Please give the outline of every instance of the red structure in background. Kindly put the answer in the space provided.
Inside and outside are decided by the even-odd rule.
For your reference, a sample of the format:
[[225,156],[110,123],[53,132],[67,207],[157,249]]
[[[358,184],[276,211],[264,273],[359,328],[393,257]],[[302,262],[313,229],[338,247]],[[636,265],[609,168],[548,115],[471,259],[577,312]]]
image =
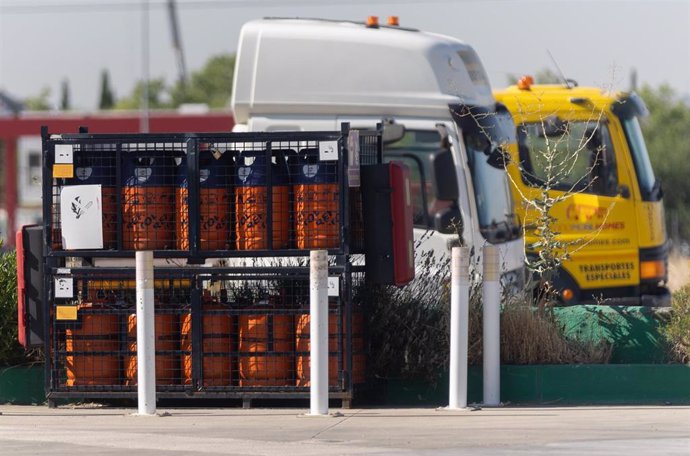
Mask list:
[[[80,126],[87,127],[90,133],[140,133],[140,116],[137,112],[123,113],[112,113],[78,114],[30,114],[17,117],[0,118],[0,142],[4,143],[4,179],[5,185],[3,206],[7,214],[8,233],[5,237],[8,246],[13,246],[15,241],[13,234],[17,228],[15,224],[18,201],[17,176],[19,171],[17,165],[17,141],[22,136],[39,136],[41,127],[47,125],[49,133],[77,133]],[[230,112],[195,114],[185,114],[173,112],[151,112],[149,116],[149,132],[154,133],[204,132],[229,132],[235,123]]]

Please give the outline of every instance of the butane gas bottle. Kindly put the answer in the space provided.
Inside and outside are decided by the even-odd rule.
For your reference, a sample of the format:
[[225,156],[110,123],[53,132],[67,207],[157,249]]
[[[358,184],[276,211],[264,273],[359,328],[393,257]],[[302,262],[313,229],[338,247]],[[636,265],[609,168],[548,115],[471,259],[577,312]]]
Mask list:
[[337,162],[318,161],[319,149],[303,149],[300,153],[293,173],[296,184],[294,188],[294,204],[296,241],[298,249],[320,249],[337,248],[340,244],[340,218],[339,214],[340,198],[337,170]]
[[[236,245],[238,250],[282,249],[289,248],[290,209],[289,194],[289,184],[287,163],[283,157],[274,157],[270,163],[265,154],[256,155],[240,155],[237,160],[236,169],[235,207],[236,213]],[[272,188],[272,203],[270,209],[268,205],[268,187]],[[268,219],[270,215],[272,222],[272,234],[268,234]],[[271,172],[270,183],[268,174],[269,164]],[[269,235],[272,240],[272,245],[268,245]]]
[[159,156],[152,157],[145,152],[131,152],[123,154],[122,187],[123,209],[123,248],[129,250],[173,249],[175,245],[175,191],[174,186],[175,162],[171,157]]
[[[230,250],[232,218],[232,192],[233,164],[230,152],[222,153],[209,149],[199,151],[199,178],[200,182],[199,197],[199,208],[200,218],[199,222],[200,244],[200,250]],[[186,250],[190,248],[189,238],[187,161],[185,156],[177,168],[176,205],[177,209],[176,229],[177,249]]]

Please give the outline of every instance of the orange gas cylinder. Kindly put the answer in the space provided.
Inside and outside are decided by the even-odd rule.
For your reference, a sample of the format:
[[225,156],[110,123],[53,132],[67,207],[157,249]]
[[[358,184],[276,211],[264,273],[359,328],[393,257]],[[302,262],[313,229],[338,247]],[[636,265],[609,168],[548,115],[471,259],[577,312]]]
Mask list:
[[[162,385],[179,384],[179,379],[177,357],[171,354],[161,354],[158,352],[176,350],[176,342],[179,336],[179,330],[177,324],[178,320],[176,315],[168,314],[156,313],[155,318],[155,345],[156,385]],[[125,369],[126,385],[136,385],[138,369],[136,352],[137,348],[137,331],[136,314],[131,314],[128,318],[128,325],[127,340],[128,350],[131,354],[125,356]]]
[[[199,198],[199,216],[200,250],[230,250],[232,218],[232,192],[233,164],[230,152],[222,153],[208,149],[199,151],[199,177],[200,181]],[[177,168],[176,203],[177,210],[176,229],[177,249],[186,250],[190,248],[189,238],[187,161],[185,156]]]
[[[297,315],[295,324],[296,346],[296,386],[305,387],[310,386],[310,314]],[[329,386],[337,386],[339,375],[337,352],[338,344],[337,315],[333,314],[329,314],[328,323],[328,349],[329,353],[328,370],[328,382]],[[300,354],[305,352],[308,354]]]
[[339,216],[340,198],[337,169],[337,162],[323,162],[318,160],[318,149],[303,149],[299,155],[296,168],[293,172],[296,183],[294,187],[294,204],[295,226],[297,249],[323,249],[336,248],[340,246],[340,235]]
[[119,369],[117,352],[119,343],[119,331],[118,316],[110,314],[99,314],[104,308],[101,304],[89,303],[81,303],[78,308],[79,321],[75,327],[68,327],[65,332],[66,342],[65,349],[68,354],[65,359],[67,381],[66,386],[103,385],[118,385]]
[[291,374],[292,356],[288,354],[292,352],[294,345],[293,317],[288,315],[257,314],[239,316],[239,364],[240,386],[282,386],[295,384]]
[[[202,366],[203,386],[230,386],[232,381],[232,353],[235,349],[234,338],[232,333],[233,321],[232,316],[213,312],[223,310],[222,306],[217,301],[206,298],[202,306],[202,349],[203,357]],[[183,355],[182,362],[185,384],[191,384],[192,378],[192,319],[191,314],[187,314],[182,317],[181,324],[181,350],[188,353]]]
[[[310,314],[297,315],[295,330],[296,338],[296,385],[304,387],[310,386],[310,357],[308,353],[310,349]],[[365,362],[363,328],[363,315],[359,313],[352,313],[352,378],[353,384],[360,384],[365,382]],[[329,366],[329,386],[338,386],[339,368],[337,358],[338,333],[337,324],[337,315],[329,313]],[[346,365],[345,360],[348,355],[345,345],[346,341],[345,330],[346,324],[344,315],[342,328],[343,332],[343,370]],[[306,352],[308,354],[300,354]]]
[[[274,157],[276,162],[270,165],[271,174],[269,183],[268,169],[268,161],[264,153],[254,156],[240,155],[236,164],[235,195],[236,225],[236,245],[238,250],[284,249],[289,247],[290,212],[288,171],[286,161],[281,157]],[[269,245],[268,222],[269,215],[272,221],[272,245]],[[270,209],[268,205],[268,188],[272,188],[272,203]]]
[[127,250],[142,250],[171,249],[175,247],[175,194],[174,183],[175,161],[170,157],[160,156],[150,157],[144,152],[129,152],[123,155],[122,180],[123,221],[123,247]]

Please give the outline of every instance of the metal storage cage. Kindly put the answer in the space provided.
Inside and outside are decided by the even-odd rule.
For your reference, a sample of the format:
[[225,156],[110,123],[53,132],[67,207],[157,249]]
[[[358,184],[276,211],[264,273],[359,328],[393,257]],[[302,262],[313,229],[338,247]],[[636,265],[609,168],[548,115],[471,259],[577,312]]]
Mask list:
[[[350,255],[363,252],[363,225],[361,196],[357,183],[359,166],[381,163],[381,129],[351,133],[346,123],[340,132],[115,135],[67,134],[50,136],[44,128],[44,293],[46,372],[46,388],[49,405],[62,398],[136,398],[136,331],[134,250],[153,250],[156,258],[168,258],[166,267],[155,268],[156,389],[158,398],[239,398],[247,405],[255,398],[309,398],[309,288],[307,260],[308,250],[329,250],[329,283],[336,291],[329,294],[329,396],[350,405],[355,385],[363,383],[365,370],[363,314],[352,305],[353,280],[363,281],[362,268],[352,265]],[[100,185],[102,248],[75,249],[63,244],[61,212],[87,210],[85,200],[65,200],[63,189],[79,190],[80,185]],[[248,260],[261,266],[237,267]],[[100,261],[110,258],[110,264],[103,266]]]
[[[379,131],[353,131],[356,141],[350,148],[359,150],[348,154],[349,127],[345,123],[341,132],[296,132],[201,134],[143,134],[93,135],[86,133],[53,135],[43,132],[43,198],[44,222],[46,241],[50,256],[76,256],[62,242],[61,211],[83,211],[81,202],[70,200],[68,209],[60,206],[64,187],[100,184],[102,207],[102,248],[80,248],[79,257],[131,257],[134,250],[155,250],[155,257],[184,258],[198,262],[208,258],[260,256],[297,256],[313,249],[327,249],[331,255],[358,253],[352,250],[362,243],[353,238],[362,234],[355,225],[351,230],[351,199],[359,200],[358,187],[350,185],[360,166],[381,162],[381,137]],[[63,154],[70,157],[66,174]]]
[[[154,286],[155,290],[156,382],[158,397],[284,398],[307,398],[309,393],[309,294],[308,267],[281,268],[256,268],[250,272],[231,268],[168,270],[157,272]],[[49,399],[68,397],[101,398],[135,397],[137,380],[135,288],[133,271],[125,268],[73,268],[53,276],[56,287],[73,288],[73,298],[55,298],[51,310],[49,377]],[[365,369],[363,316],[360,310],[351,308],[351,296],[347,293],[329,297],[329,396],[347,402],[351,400],[353,385],[363,382]],[[350,275],[342,268],[330,268],[329,276],[337,281],[339,290],[351,289]]]

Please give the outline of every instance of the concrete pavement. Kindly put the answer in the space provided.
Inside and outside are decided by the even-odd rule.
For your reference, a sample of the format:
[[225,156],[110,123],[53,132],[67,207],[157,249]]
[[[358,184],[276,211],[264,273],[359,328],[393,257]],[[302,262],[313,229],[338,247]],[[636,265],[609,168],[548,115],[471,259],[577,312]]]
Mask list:
[[511,454],[618,455],[649,454],[690,455],[690,407],[648,407],[497,408],[474,411],[438,411],[431,409],[366,409],[338,410],[344,416],[324,418],[304,417],[305,409],[159,409],[170,416],[156,417],[132,416],[136,410],[93,407],[64,407],[52,410],[44,406],[0,406],[0,454],[7,455],[173,455],[250,455],[298,455],[349,454],[396,455],[400,454],[481,455]]

